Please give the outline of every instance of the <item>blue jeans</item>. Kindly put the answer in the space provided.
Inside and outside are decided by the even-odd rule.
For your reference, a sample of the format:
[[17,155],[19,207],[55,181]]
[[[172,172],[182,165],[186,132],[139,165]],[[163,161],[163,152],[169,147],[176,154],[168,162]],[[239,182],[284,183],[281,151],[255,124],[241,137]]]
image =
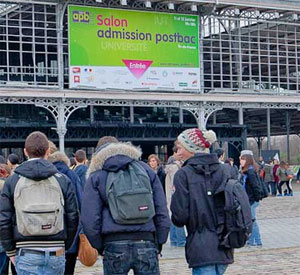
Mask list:
[[9,259],[6,254],[6,252],[1,252],[0,255],[0,274],[4,274],[6,273],[8,269],[8,265]]
[[185,246],[186,240],[185,232],[184,227],[176,227],[172,222],[170,230],[170,238],[171,246],[175,246],[180,247]]
[[212,265],[208,265],[200,267],[194,268],[193,267],[192,274],[193,275],[220,275],[224,274],[228,265],[220,264],[214,264]]
[[258,202],[254,202],[251,206],[252,221],[253,219],[254,221],[252,227],[252,232],[248,241],[248,244],[251,245],[262,245],[262,243],[259,229],[258,224],[256,220],[256,208],[259,204]]
[[104,249],[104,253],[103,264],[104,275],[126,275],[133,268],[134,274],[145,275],[159,275],[158,252],[154,242],[148,241],[135,241],[125,240],[123,241],[114,241],[105,243]]
[[38,254],[30,253],[30,251],[26,252],[26,249],[19,249],[17,253],[16,260],[16,270],[18,275],[60,275],[64,274],[65,264],[65,254],[61,255],[62,256],[49,255],[49,251],[45,251],[44,253]]

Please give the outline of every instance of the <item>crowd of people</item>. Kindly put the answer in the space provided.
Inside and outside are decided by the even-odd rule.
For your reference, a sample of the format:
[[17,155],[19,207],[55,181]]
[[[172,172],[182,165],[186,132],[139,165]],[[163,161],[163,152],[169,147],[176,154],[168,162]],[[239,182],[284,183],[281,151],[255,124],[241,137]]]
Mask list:
[[[270,196],[293,196],[291,182],[293,175],[286,162],[274,160],[264,162],[262,158],[256,163],[251,150],[243,150],[240,155],[238,167],[231,158],[225,159],[225,151],[220,148],[211,153],[211,145],[217,140],[214,131],[204,131],[194,128],[183,131],[174,143],[173,154],[164,166],[156,154],[149,155],[147,163],[140,160],[142,153],[140,148],[110,136],[101,137],[89,162],[84,150],[77,150],[72,161],[62,152],[41,132],[33,132],[26,139],[24,149],[27,160],[21,163],[17,154],[10,154],[6,160],[0,155],[0,270],[1,274],[7,274],[10,266],[12,274],[74,274],[78,254],[80,234],[85,234],[92,247],[96,249],[103,260],[104,275],[127,274],[131,268],[135,274],[159,274],[159,255],[169,235],[171,247],[185,247],[187,261],[194,275],[203,274],[224,274],[228,265],[233,263],[234,248],[230,247],[220,247],[220,241],[226,232],[224,228],[224,214],[219,206],[224,204],[224,196],[219,196],[224,192],[227,181],[233,179],[239,182],[247,196],[251,210],[252,222],[252,231],[246,245],[250,246],[263,247],[256,215],[256,210],[261,199],[261,182],[269,189]],[[281,190],[285,184],[286,190]]]

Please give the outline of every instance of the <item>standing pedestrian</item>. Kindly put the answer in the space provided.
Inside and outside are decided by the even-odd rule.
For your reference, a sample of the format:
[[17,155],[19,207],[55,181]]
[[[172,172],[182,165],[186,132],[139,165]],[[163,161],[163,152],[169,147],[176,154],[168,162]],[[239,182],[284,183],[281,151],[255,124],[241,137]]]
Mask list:
[[[79,178],[75,172],[69,168],[70,163],[68,158],[65,153],[59,151],[55,144],[53,142],[49,141],[50,150],[50,154],[48,159],[56,168],[59,172],[63,174],[69,178],[74,188],[79,211],[81,210],[82,190],[81,182]],[[74,274],[77,257],[78,253],[79,245],[79,235],[81,230],[81,226],[79,225],[72,245],[66,253],[65,271],[65,275],[69,275]]]
[[280,180],[279,176],[277,175],[277,171],[280,166],[279,164],[279,160],[277,159],[273,159],[274,163],[273,169],[273,173],[275,185],[275,190],[277,190],[273,192],[275,193],[271,195],[274,196],[278,195],[277,194],[277,192]]
[[19,164],[19,157],[15,154],[10,154],[9,156],[8,154],[7,163],[7,164],[10,168],[13,173],[14,171],[18,166]]
[[[7,255],[2,246],[0,242],[0,274],[9,274],[9,265],[11,268],[12,274],[15,275],[17,274],[15,270],[14,266]],[[11,170],[9,166],[5,164],[0,163],[0,195],[4,186],[5,180],[5,179],[11,175]]]
[[261,248],[262,244],[259,227],[256,218],[256,209],[259,205],[259,201],[261,198],[261,188],[258,181],[258,177],[257,173],[259,169],[253,158],[253,152],[249,150],[242,150],[240,157],[240,162],[242,177],[242,183],[247,193],[249,200],[251,208],[252,219],[253,223],[252,228],[252,233],[247,243],[249,247],[250,246],[255,246]]
[[148,164],[156,173],[163,187],[164,192],[166,193],[165,184],[166,173],[165,172],[160,160],[157,155],[153,154],[150,154],[148,158]]
[[15,264],[18,275],[33,274],[41,275],[48,274],[55,274],[60,275],[64,273],[65,259],[65,249],[69,248],[73,241],[77,229],[79,214],[74,189],[69,179],[62,174],[58,173],[57,169],[47,159],[50,152],[48,139],[42,132],[33,132],[26,139],[24,152],[28,159],[16,168],[14,174],[7,179],[3,188],[0,200],[0,238],[4,249],[11,260]]
[[277,191],[276,189],[276,185],[273,173],[273,162],[272,160],[268,160],[264,167],[265,175],[264,179],[264,183],[265,183],[268,189],[270,195],[275,196]]
[[[181,158],[178,154],[178,148],[176,144],[175,144],[172,149],[174,154],[170,157],[171,159],[168,163],[165,168],[166,176],[166,196],[167,200],[168,210],[170,210],[170,207],[172,195],[174,191],[174,176],[176,172],[180,169],[182,164]],[[178,247],[184,247],[186,242],[186,238],[185,231],[184,227],[178,227],[171,223],[170,234],[170,240],[171,246]]]
[[292,196],[293,194],[292,189],[290,184],[290,180],[292,179],[291,171],[288,169],[289,167],[288,163],[284,162],[286,161],[282,161],[281,160],[280,165],[276,172],[276,175],[279,177],[280,181],[278,185],[278,192],[279,192],[278,196],[282,196],[282,187],[285,183],[286,184],[287,190],[285,193],[286,196]]
[[87,163],[86,152],[83,150],[77,150],[75,154],[75,158],[76,166],[74,170],[74,171],[78,176],[80,180],[82,188],[83,191],[86,181],[86,175],[88,167],[87,168],[86,161]]
[[[142,153],[137,147],[127,143],[121,143],[114,137],[107,136],[100,139],[88,170],[88,179],[84,191],[82,205],[82,216],[83,230],[91,244],[103,257],[103,265],[104,275],[120,274],[125,275],[133,268],[135,274],[159,274],[158,254],[161,250],[163,244],[167,241],[170,225],[166,201],[162,186],[156,173],[146,164],[139,160]],[[126,192],[126,197],[121,195],[126,190],[136,190],[145,184],[150,185],[152,190],[147,189],[146,194],[139,195],[139,192]],[[139,220],[136,215],[143,215],[153,208],[153,215],[147,216],[147,220]],[[122,196],[122,210],[115,202]],[[115,192],[123,190],[118,197]],[[126,212],[125,216],[120,214]]]
[[216,206],[223,202],[217,200],[221,197],[216,195],[225,190],[225,184],[230,177],[226,170],[224,165],[220,163],[216,154],[210,154],[209,149],[212,143],[216,142],[216,134],[212,131],[201,131],[198,129],[194,128],[183,131],[177,138],[178,153],[185,161],[181,169],[179,169],[174,178],[174,187],[175,191],[172,197],[171,205],[172,221],[178,227],[186,226],[188,234],[185,248],[187,261],[192,271],[193,275],[206,274],[215,275],[220,274],[224,274],[228,264],[233,263],[233,249],[220,247],[220,236],[216,222],[219,216]]

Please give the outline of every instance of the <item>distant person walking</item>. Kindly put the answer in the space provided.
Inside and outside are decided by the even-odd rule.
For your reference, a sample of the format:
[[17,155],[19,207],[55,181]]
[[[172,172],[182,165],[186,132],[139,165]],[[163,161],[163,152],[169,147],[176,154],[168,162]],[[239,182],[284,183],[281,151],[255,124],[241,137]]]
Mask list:
[[235,165],[234,164],[234,160],[231,158],[229,158],[225,160],[224,163],[225,165],[229,165],[230,167],[230,171],[231,177],[232,179],[236,179],[237,180],[239,176],[239,170],[237,166]]
[[276,196],[277,191],[276,186],[276,185],[273,173],[273,162],[272,160],[268,160],[264,167],[265,174],[264,181],[268,189],[270,195],[271,194],[272,196]]
[[247,193],[251,207],[252,218],[253,222],[252,229],[252,233],[248,241],[248,246],[253,246],[262,247],[262,242],[259,228],[258,224],[256,220],[256,209],[259,205],[259,201],[261,198],[261,187],[259,186],[258,177],[257,173],[259,169],[253,158],[253,152],[249,150],[242,150],[240,157],[240,162],[242,177],[242,183]]
[[15,154],[10,154],[7,159],[7,165],[10,167],[12,174],[17,167],[18,167],[19,163],[19,157]]
[[158,177],[163,187],[164,192],[166,193],[165,182],[166,175],[163,166],[162,167],[161,162],[157,155],[153,154],[150,154],[148,158],[148,165],[154,170]]
[[287,196],[292,196],[293,194],[293,192],[290,184],[290,180],[293,178],[291,170],[289,170],[289,164],[281,160],[279,168],[277,169],[276,174],[279,177],[280,181],[278,187],[278,192],[279,192],[278,196],[282,196],[282,187],[285,183],[288,191],[284,194]]
[[86,181],[86,175],[88,168],[86,164],[87,163],[86,152],[83,150],[77,150],[75,154],[75,158],[76,166],[74,170],[74,171],[78,176],[80,180],[82,188],[83,191]]
[[[176,144],[175,144],[172,149],[173,150],[173,154],[169,159],[168,163],[165,168],[166,176],[166,196],[167,200],[168,210],[170,210],[171,199],[174,191],[174,177],[176,173],[181,167],[183,163],[181,160],[181,158],[178,154],[178,148]],[[170,238],[171,246],[178,247],[184,247],[186,242],[186,238],[185,231],[184,227],[179,227],[175,226],[172,222],[170,232]]]
[[277,192],[280,180],[279,176],[277,175],[277,171],[280,166],[279,161],[280,160],[274,159],[273,160],[274,164],[273,169],[273,175],[276,189],[276,193],[274,192],[276,196],[277,194]]

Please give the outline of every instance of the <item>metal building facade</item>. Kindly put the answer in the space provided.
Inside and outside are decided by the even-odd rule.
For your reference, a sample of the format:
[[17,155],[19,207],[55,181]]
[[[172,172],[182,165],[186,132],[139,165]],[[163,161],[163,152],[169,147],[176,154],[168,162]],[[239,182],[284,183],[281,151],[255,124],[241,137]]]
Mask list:
[[[225,7],[216,6],[207,3],[198,6],[198,10],[194,12],[190,11],[187,5],[177,5],[177,12],[199,13],[201,19],[200,38],[201,70],[203,78],[201,80],[201,88],[202,92],[217,91],[227,89],[233,90],[242,89],[256,90],[269,92],[298,91],[300,72],[299,64],[300,46],[300,27],[298,14],[289,11],[275,10],[263,10],[255,8],[233,6]],[[44,3],[39,4],[29,1],[18,2],[18,3],[5,2],[0,5],[0,85],[7,87],[12,86],[33,87],[68,88],[68,42],[67,19],[65,4]],[[133,9],[146,9],[144,2],[135,1],[131,3]],[[152,9],[171,12],[165,5],[158,2]],[[119,1],[108,1],[104,6],[120,8]],[[97,5],[96,1],[74,1],[78,4]]]
[[[177,109],[175,127],[173,117],[166,118],[168,125],[161,125],[164,137],[154,136],[152,138],[171,142],[184,125],[182,110],[186,110],[195,116],[198,125],[206,125],[207,121],[211,124],[229,122],[238,126],[248,125],[254,121],[250,130],[251,136],[266,136],[266,117],[262,119],[267,108],[269,117],[278,119],[278,127],[273,129],[275,135],[283,132],[282,122],[292,126],[290,133],[300,132],[290,119],[294,115],[287,112],[287,116],[282,116],[281,110],[299,110],[300,101],[290,96],[298,94],[300,73],[299,62],[299,45],[300,31],[299,27],[300,1],[295,0],[279,1],[261,0],[256,2],[260,5],[251,5],[244,0],[174,1],[174,9],[170,9],[169,2],[159,1],[127,1],[125,8],[166,12],[198,14],[200,19],[200,48],[201,92],[197,95],[166,94],[162,96],[142,94],[137,97],[129,91],[127,99],[121,94],[98,91],[85,96],[90,91],[69,91],[68,86],[68,32],[66,8],[68,4],[87,5],[115,8],[124,8],[120,0],[72,0],[32,0],[26,1],[13,0],[0,2],[0,95],[0,109],[5,104],[31,104],[46,109],[54,116],[56,128],[52,127],[57,133],[62,145],[65,135],[71,134],[67,130],[67,121],[75,110],[92,106],[108,106],[126,107],[130,117],[129,125],[122,124],[122,128],[131,127],[135,133],[135,121],[133,108],[140,108],[148,115],[147,110],[155,108]],[[238,149],[244,148],[246,134],[242,126],[237,131],[238,139],[230,138]],[[255,95],[248,103],[245,99],[245,95]],[[143,125],[138,125],[142,130],[141,139],[145,138]],[[267,103],[262,99],[262,95],[270,96]],[[209,116],[223,109],[220,116]],[[228,125],[223,129],[224,135],[228,135]],[[262,114],[255,122],[252,115]],[[234,99],[227,98],[227,94],[234,95]],[[121,128],[117,125],[112,125],[112,129]],[[79,129],[81,141],[83,131]],[[14,98],[8,95],[14,91]],[[26,90],[26,98],[21,96]],[[229,133],[235,134],[231,127]],[[58,94],[68,95],[64,98]],[[289,99],[284,95],[290,95]]]

